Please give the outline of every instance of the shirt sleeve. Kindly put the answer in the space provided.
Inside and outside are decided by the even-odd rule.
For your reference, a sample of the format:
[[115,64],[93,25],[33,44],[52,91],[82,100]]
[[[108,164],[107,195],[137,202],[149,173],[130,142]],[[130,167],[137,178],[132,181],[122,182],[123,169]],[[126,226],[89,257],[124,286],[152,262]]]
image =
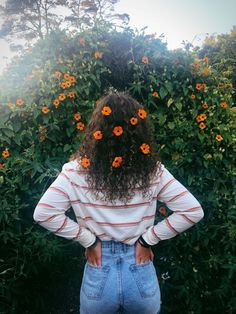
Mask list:
[[196,198],[178,181],[174,178],[172,174],[162,165],[162,169],[160,173],[160,183],[156,192],[156,196],[157,200],[164,203],[173,213],[163,220],[155,225],[148,228],[146,232],[142,236],[145,241],[150,245],[156,245],[159,241],[172,238],[184,231],[188,229],[198,222],[204,217],[204,213],[202,208],[200,204]]
[[90,246],[96,241],[96,236],[88,229],[80,225],[64,214],[71,206],[69,192],[71,188],[70,183],[62,174],[65,164],[62,169],[62,172],[49,187],[43,195],[39,201],[34,211],[33,216],[34,221],[43,227],[52,232],[56,235],[71,240],[77,241],[85,248]]

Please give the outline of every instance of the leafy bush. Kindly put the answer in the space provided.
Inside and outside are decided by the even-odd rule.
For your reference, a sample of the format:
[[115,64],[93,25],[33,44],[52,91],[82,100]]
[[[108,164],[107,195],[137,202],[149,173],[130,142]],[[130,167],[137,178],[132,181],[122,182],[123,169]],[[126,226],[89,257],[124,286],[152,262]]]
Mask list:
[[[26,313],[55,312],[55,303],[60,304],[61,313],[67,313],[66,296],[57,297],[62,285],[64,295],[68,286],[67,278],[76,286],[81,278],[84,260],[82,247],[77,243],[56,237],[35,224],[32,218],[34,209],[41,196],[60,171],[63,164],[79,146],[84,130],[98,98],[111,87],[120,90],[126,89],[148,109],[163,163],[196,197],[203,206],[205,217],[200,223],[172,240],[160,242],[154,249],[155,261],[162,292],[162,313],[234,313],[236,309],[235,290],[235,240],[236,236],[235,221],[235,194],[233,189],[234,161],[233,155],[235,110],[232,101],[231,83],[209,64],[208,56],[200,59],[193,53],[182,50],[168,51],[161,39],[127,28],[120,32],[110,25],[100,23],[81,33],[54,32],[36,44],[32,50],[25,52],[9,66],[0,79],[2,87],[0,113],[1,140],[0,181],[2,194],[0,218],[1,230],[1,286],[3,312]],[[162,204],[158,204],[156,221],[163,219],[170,211]],[[79,302],[79,286],[76,295],[72,302]],[[67,214],[74,220],[72,209]],[[221,81],[227,86],[221,89]],[[76,278],[76,284],[71,278]]]

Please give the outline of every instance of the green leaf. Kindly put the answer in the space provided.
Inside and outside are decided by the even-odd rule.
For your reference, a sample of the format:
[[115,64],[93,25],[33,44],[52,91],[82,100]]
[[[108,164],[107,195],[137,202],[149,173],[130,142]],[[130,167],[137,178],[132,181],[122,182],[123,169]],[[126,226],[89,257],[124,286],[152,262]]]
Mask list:
[[64,152],[66,152],[70,150],[71,149],[71,145],[67,144],[66,144],[63,149]]
[[174,122],[168,122],[167,127],[168,125],[168,128],[172,130],[173,128],[174,130],[175,124]]
[[180,102],[176,103],[175,105],[180,112],[182,108],[182,103],[178,103]]
[[174,99],[173,98],[169,98],[168,102],[167,103],[167,107],[169,107],[172,103],[173,105]]
[[161,90],[159,91],[161,99],[164,99],[165,97],[168,93],[167,89],[163,86],[159,89]]

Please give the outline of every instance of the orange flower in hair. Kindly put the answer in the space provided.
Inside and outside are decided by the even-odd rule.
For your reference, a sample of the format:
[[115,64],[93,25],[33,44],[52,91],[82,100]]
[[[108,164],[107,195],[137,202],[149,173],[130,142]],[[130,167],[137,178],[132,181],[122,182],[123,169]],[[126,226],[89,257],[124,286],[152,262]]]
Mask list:
[[137,125],[138,123],[138,119],[136,117],[132,117],[130,120],[130,123],[133,125]]
[[122,157],[115,157],[112,163],[112,167],[116,167],[114,168],[120,167],[120,166],[122,162]]
[[123,134],[123,128],[120,126],[116,126],[115,128],[114,126],[113,133],[117,136],[119,136]]
[[138,114],[141,119],[145,119],[147,115],[147,112],[143,109],[139,109],[138,112]]
[[85,157],[81,159],[81,164],[84,168],[88,168],[90,165],[90,160],[87,158]]
[[96,130],[93,134],[94,138],[97,140],[103,139],[102,138],[103,136],[101,131],[99,129],[97,132]]
[[141,153],[148,154],[150,153],[150,146],[148,144],[144,143],[140,146],[141,151],[143,152]]
[[101,112],[102,114],[106,116],[110,115],[112,111],[110,107],[108,106],[104,106]]

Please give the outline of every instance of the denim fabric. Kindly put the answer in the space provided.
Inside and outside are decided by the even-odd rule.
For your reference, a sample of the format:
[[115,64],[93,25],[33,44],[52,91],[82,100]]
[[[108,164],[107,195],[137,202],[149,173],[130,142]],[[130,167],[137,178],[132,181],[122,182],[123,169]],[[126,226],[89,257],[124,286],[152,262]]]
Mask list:
[[95,266],[86,262],[84,270],[80,294],[80,314],[158,314],[160,310],[160,305],[161,301],[159,284],[154,266],[151,260],[141,264],[136,264],[135,254],[136,244],[128,245],[120,242],[110,241],[101,241],[102,257],[101,266]]

